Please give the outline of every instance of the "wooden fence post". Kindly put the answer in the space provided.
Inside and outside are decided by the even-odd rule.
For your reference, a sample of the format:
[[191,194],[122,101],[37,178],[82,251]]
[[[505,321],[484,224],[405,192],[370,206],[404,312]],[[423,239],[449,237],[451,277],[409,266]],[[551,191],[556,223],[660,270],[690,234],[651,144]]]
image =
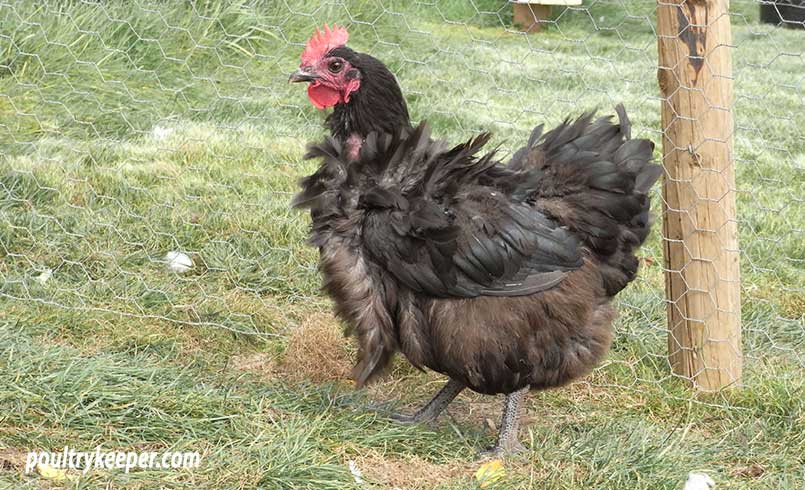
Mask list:
[[727,0],[659,0],[657,10],[659,61],[658,79],[662,96],[663,162],[666,172],[663,189],[663,223],[669,334],[669,356],[673,372],[690,381],[697,390],[714,391],[739,382],[742,372],[739,257],[737,234],[733,148],[731,30]]

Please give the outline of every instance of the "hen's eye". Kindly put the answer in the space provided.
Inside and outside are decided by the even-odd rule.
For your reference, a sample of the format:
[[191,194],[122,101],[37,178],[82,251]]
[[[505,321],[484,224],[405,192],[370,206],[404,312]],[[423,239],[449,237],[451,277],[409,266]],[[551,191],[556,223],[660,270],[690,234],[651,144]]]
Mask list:
[[333,61],[329,64],[328,68],[332,73],[336,73],[340,71],[343,67],[343,63],[339,61]]

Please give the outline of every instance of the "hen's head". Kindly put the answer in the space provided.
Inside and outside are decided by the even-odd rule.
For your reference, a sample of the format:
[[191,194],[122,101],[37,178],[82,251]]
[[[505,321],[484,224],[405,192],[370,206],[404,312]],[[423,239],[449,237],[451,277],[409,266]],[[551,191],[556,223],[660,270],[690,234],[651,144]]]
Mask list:
[[301,56],[300,69],[290,75],[290,82],[309,82],[308,95],[311,101],[317,108],[322,109],[334,106],[339,103],[348,103],[351,95],[359,89],[363,75],[359,65],[358,54],[345,46],[348,39],[348,33],[345,28],[334,25],[331,30],[326,24],[323,30],[317,30],[309,40]]
[[392,134],[411,126],[406,103],[395,77],[381,61],[368,54],[354,51],[346,46],[348,36],[346,28],[335,26],[331,29],[326,26],[322,31],[318,30],[309,40],[302,55],[300,68],[290,76],[290,82],[309,82],[308,95],[313,105],[320,109],[334,107],[333,112],[326,118],[333,137],[349,146],[353,154],[357,154],[361,140],[373,132]]

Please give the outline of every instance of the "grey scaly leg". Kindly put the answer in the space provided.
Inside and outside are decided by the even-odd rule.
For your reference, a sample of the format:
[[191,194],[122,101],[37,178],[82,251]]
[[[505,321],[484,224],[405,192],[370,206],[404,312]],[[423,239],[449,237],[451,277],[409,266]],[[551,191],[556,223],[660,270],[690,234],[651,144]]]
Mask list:
[[455,398],[460,392],[464,390],[465,386],[456,380],[450,379],[446,385],[437,393],[431,401],[417,411],[413,415],[397,414],[392,414],[391,418],[399,423],[406,424],[412,424],[434,421],[438,416]]
[[481,457],[497,457],[518,452],[526,448],[519,442],[518,435],[519,423],[522,401],[525,395],[529,390],[528,385],[525,388],[507,395],[497,441],[495,446],[481,453]]

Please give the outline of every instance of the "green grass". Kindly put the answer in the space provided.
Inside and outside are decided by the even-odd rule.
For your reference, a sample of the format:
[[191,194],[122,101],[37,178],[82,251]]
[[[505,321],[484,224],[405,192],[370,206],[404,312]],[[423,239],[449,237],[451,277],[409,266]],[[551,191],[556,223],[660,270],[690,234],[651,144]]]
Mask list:
[[[322,114],[307,103],[303,88],[286,83],[311,28],[326,21],[350,24],[351,46],[382,58],[399,77],[415,120],[429,119],[438,135],[455,141],[490,128],[504,150],[519,144],[537,122],[551,124],[595,106],[607,111],[624,101],[639,136],[661,141],[653,4],[634,0],[586,2],[584,8],[555,11],[555,22],[539,35],[518,36],[503,1],[382,2],[347,0],[336,5],[296,0],[284,2],[61,2],[43,7],[36,2],[13,2],[0,7],[0,373],[0,487],[50,488],[63,485],[20,472],[19,455],[33,449],[94,448],[202,451],[202,467],[191,471],[94,472],[65,486],[76,488],[356,488],[346,462],[355,460],[373,488],[476,488],[474,450],[493,439],[483,421],[498,418],[499,400],[462,394],[449,416],[431,428],[399,427],[362,408],[371,402],[412,407],[438,388],[439,376],[417,373],[400,361],[380,384],[358,393],[324,360],[345,364],[353,354],[346,340],[327,343],[307,358],[299,345],[320,340],[312,319],[328,318],[329,302],[320,294],[315,251],[304,244],[308,219],[287,208],[298,178],[313,168],[301,159],[306,142],[322,136]],[[805,348],[802,213],[805,110],[803,103],[803,33],[757,24],[757,5],[747,0],[733,2],[737,179],[746,365],[743,389],[708,397],[694,397],[668,369],[659,226],[641,254],[654,260],[642,268],[640,280],[621,295],[616,342],[605,364],[577,386],[530,397],[523,437],[532,450],[509,463],[501,488],[680,488],[689,470],[703,470],[727,489],[800,488],[804,477],[803,361]],[[162,259],[169,250],[187,251],[196,265],[185,275],[168,272]]]

